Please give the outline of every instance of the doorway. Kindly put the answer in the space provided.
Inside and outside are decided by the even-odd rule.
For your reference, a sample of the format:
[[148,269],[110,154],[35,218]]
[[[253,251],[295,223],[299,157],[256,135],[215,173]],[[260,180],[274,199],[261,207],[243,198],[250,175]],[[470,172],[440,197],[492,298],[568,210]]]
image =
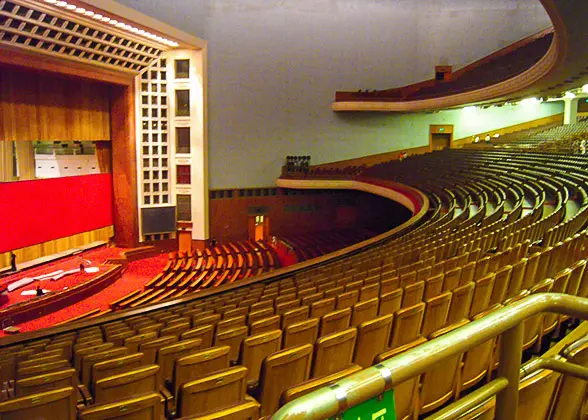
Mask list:
[[453,125],[430,125],[430,151],[437,151],[452,147],[453,139]]
[[254,242],[267,240],[269,237],[269,216],[265,215],[250,215],[249,218],[249,239]]

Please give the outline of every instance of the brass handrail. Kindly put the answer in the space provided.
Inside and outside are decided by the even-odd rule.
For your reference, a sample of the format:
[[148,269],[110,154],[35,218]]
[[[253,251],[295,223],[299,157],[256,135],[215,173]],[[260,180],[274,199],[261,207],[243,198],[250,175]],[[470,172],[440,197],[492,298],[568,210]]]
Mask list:
[[348,408],[359,404],[382,393],[391,388],[428,370],[441,361],[464,352],[501,334],[501,361],[498,372],[498,378],[505,378],[509,385],[497,394],[496,420],[515,420],[517,416],[520,366],[520,356],[522,349],[524,320],[542,312],[554,312],[582,319],[588,319],[588,299],[564,294],[546,293],[538,293],[525,298],[451,332],[398,355],[375,366],[363,370],[344,379],[329,387],[324,387],[287,404],[271,417],[277,420],[315,420],[331,418]]

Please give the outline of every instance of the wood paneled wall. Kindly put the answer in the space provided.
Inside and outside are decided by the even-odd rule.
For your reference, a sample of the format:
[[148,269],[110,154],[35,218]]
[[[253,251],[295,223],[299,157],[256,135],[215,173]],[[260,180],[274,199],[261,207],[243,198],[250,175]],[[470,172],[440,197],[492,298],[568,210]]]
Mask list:
[[221,241],[248,239],[248,210],[253,207],[266,207],[271,224],[270,235],[293,235],[306,232],[327,231],[337,229],[366,228],[375,232],[386,230],[403,222],[410,217],[410,212],[400,205],[389,200],[366,193],[356,191],[332,192],[327,191],[316,194],[302,195],[284,195],[253,197],[238,197],[235,193],[233,198],[215,199],[210,200],[210,227],[211,237]]
[[[114,230],[112,225],[102,228],[65,237],[22,248],[13,251],[17,258],[17,264],[65,251],[74,248],[89,244],[96,241],[107,241],[113,236]],[[0,269],[6,267],[10,266],[10,255],[7,251],[7,253],[0,254]]]
[[76,140],[89,141],[110,141],[110,87],[104,84],[59,76],[49,73],[44,73],[20,69],[16,70],[10,67],[0,67],[0,141],[72,141]]

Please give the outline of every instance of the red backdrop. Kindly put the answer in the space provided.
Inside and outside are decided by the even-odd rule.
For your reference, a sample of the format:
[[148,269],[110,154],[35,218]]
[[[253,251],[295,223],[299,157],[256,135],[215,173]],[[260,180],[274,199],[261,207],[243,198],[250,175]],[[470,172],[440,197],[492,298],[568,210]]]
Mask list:
[[41,180],[4,183],[0,183],[0,253],[83,232],[105,227],[113,224],[113,209],[112,174],[98,174]]

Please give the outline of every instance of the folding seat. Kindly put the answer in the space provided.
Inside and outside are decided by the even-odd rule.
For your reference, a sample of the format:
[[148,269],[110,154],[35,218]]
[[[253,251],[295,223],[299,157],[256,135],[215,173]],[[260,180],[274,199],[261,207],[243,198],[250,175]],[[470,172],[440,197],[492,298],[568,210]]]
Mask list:
[[459,286],[462,286],[471,282],[475,280],[474,276],[475,274],[476,265],[476,261],[472,261],[468,263],[461,267],[461,275],[459,281]]
[[335,310],[335,298],[331,297],[315,302],[311,303],[311,307],[310,318],[321,318],[322,316]]
[[362,301],[366,301],[375,298],[377,298],[379,295],[380,286],[379,283],[374,283],[376,284],[371,284],[364,286],[360,289],[360,293],[359,300]]
[[27,360],[22,361],[17,364],[17,369],[22,368],[30,367],[31,366],[40,365],[61,360],[65,360],[62,354],[55,354],[47,356],[37,357],[43,353],[37,353]]
[[430,299],[441,294],[443,289],[443,284],[445,273],[441,273],[434,276],[427,278],[425,281],[424,299]]
[[[107,342],[113,345],[117,346],[121,346],[124,344],[124,340],[137,334],[134,330],[126,330],[124,331],[118,331],[114,334],[107,337]],[[75,345],[74,346],[74,355],[76,350],[75,349],[77,344]],[[74,357],[75,359],[75,354]]]
[[230,351],[230,347],[226,346],[218,346],[196,352],[187,356],[175,360],[172,382],[170,390],[177,401],[181,385],[193,380],[206,376],[217,371],[229,368],[230,364],[229,355]]
[[157,379],[160,368],[156,365],[148,365],[127,372],[97,380],[94,384],[94,402],[101,403],[111,402],[158,391],[158,383]]
[[[419,393],[418,404],[419,402],[418,410],[419,414],[424,414],[433,410],[439,407],[450,399],[454,394],[458,376],[458,371],[462,360],[463,354],[460,354],[444,359],[442,363],[439,363],[429,370],[423,373]],[[429,337],[430,340],[437,338],[467,324],[470,321],[464,320],[457,324],[451,325],[433,333]]]
[[386,315],[370,320],[361,323],[357,328],[358,332],[353,359],[353,363],[357,364],[363,368],[367,368],[373,364],[375,357],[386,349],[390,340],[393,319],[393,315]]
[[474,279],[477,281],[488,274],[489,273],[488,268],[491,257],[487,256],[477,261],[475,270],[474,275]]
[[419,282],[408,286],[404,288],[402,303],[402,308],[406,308],[414,305],[422,301],[424,293],[424,282]]
[[419,338],[425,307],[425,303],[420,303],[408,308],[404,308],[396,312],[389,346],[392,349],[411,342]]
[[403,289],[397,289],[391,292],[380,296],[379,302],[378,315],[379,316],[390,314],[394,313],[402,307]]
[[399,289],[399,277],[395,277],[390,279],[384,280],[382,280],[380,284],[380,296],[394,291],[398,289]]
[[99,362],[92,365],[91,372],[91,378],[90,391],[93,395],[94,383],[98,380],[136,369],[143,366],[143,353],[135,353],[133,354]]
[[236,317],[243,316],[247,316],[249,309],[245,307],[237,307],[237,308],[229,310],[223,312],[222,317],[223,320],[230,319]]
[[435,276],[439,274],[441,274],[445,272],[445,260],[443,260],[436,263],[432,266],[431,276]]
[[306,286],[303,288],[297,288],[296,293],[296,297],[300,299],[304,298],[306,296],[312,295],[317,293],[317,289],[316,286],[312,286],[308,287]]
[[365,301],[356,303],[352,308],[352,312],[350,325],[355,326],[359,325],[363,322],[376,318],[378,311],[379,304],[379,300],[377,297]]
[[523,257],[521,260],[512,265],[512,269],[511,276],[507,291],[505,298],[507,299],[512,297],[516,295],[522,289],[522,285],[524,280],[524,276],[528,259]]
[[219,314],[210,314],[212,315],[202,316],[194,315],[192,318],[192,327],[196,327],[202,325],[212,325],[216,326],[216,325],[221,319],[221,315]]
[[416,282],[423,281],[432,276],[432,266],[425,266],[417,271]]
[[[73,351],[75,354],[75,352],[84,348],[95,346],[100,344],[104,344],[104,339],[103,341],[102,337],[97,337],[97,338],[93,340],[89,340],[82,342],[76,342],[73,346]],[[130,329],[125,331],[126,332],[133,332]],[[38,350],[34,350],[35,354]]]
[[151,324],[144,325],[136,329],[136,333],[139,335],[151,333],[155,333],[155,337],[159,336],[160,331],[165,327],[165,323],[149,323]]
[[253,323],[262,319],[273,316],[274,314],[274,308],[272,307],[268,307],[254,312],[250,312],[247,316],[247,325],[251,326]]
[[348,329],[323,336],[317,340],[315,344],[313,365],[311,377],[318,377],[331,374],[351,366],[357,336],[357,332],[356,328],[350,328]]
[[70,368],[60,370],[35,376],[30,376],[25,378],[19,379],[15,381],[15,396],[19,397],[48,391],[56,389],[71,387],[76,388],[78,383],[76,369]]
[[67,360],[63,359],[62,360],[52,361],[54,362],[43,363],[39,365],[34,365],[26,367],[19,367],[16,371],[16,375],[14,374],[14,370],[12,370],[12,375],[3,374],[2,379],[4,381],[11,379],[20,379],[27,378],[33,376],[37,376],[63,370],[71,367],[70,363]]
[[241,350],[239,364],[247,367],[247,386],[254,387],[258,385],[262,362],[267,357],[280,350],[282,339],[282,331],[278,330],[273,331],[247,337],[243,342]]
[[129,351],[129,353],[137,352],[140,344],[146,341],[150,341],[157,338],[157,333],[152,331],[152,332],[145,333],[133,336],[125,339],[124,341],[124,345]]
[[165,383],[170,383],[173,377],[174,365],[176,360],[189,355],[199,352],[201,349],[202,340],[198,338],[192,339],[183,340],[173,344],[163,347],[161,347],[157,350],[156,361],[160,367],[159,380],[159,386],[163,387]]
[[[536,343],[540,344],[541,337],[543,330],[543,320],[546,315],[541,313],[526,319],[524,322],[523,350],[528,349]],[[531,294],[540,293],[547,293],[551,291],[554,281],[553,279],[546,279],[531,288],[530,291]]]
[[442,292],[452,291],[460,285],[461,271],[462,271],[461,267],[457,267],[453,269],[445,272],[443,284]]
[[274,302],[276,306],[277,306],[282,303],[296,300],[297,298],[295,290],[291,293],[280,294],[277,298],[275,298]]
[[[458,379],[457,390],[456,394],[458,397],[460,393],[472,387],[485,378],[492,369],[493,353],[498,339],[495,337],[468,350],[463,357],[463,361]],[[475,316],[472,320],[477,320],[501,308],[501,305],[481,313]]]
[[162,337],[167,337],[172,336],[179,340],[180,334],[190,329],[190,322],[181,322],[161,329],[158,334]]
[[536,419],[547,419],[556,417],[551,417],[551,413],[555,396],[561,380],[561,375],[553,371],[542,369],[522,378],[519,385],[518,414],[519,418]]
[[[585,380],[584,380],[567,375],[563,377],[557,394],[554,398],[555,402],[555,406],[553,407],[552,418],[559,420],[575,420],[581,418],[582,414],[582,406],[585,402],[587,393],[587,385]],[[566,361],[583,366],[588,366],[588,341],[585,337],[567,346],[559,353],[564,356]],[[584,408],[584,416],[586,416],[586,408]]]
[[586,264],[586,260],[579,260],[570,266],[571,271],[566,290],[566,294],[574,295],[578,295],[578,294],[585,270]]
[[347,283],[343,284],[344,286],[344,292],[357,291],[361,289],[362,286],[363,288],[363,280],[356,280],[358,281],[354,281]]
[[474,281],[470,283],[460,286],[452,291],[452,297],[447,318],[447,324],[453,324],[464,319],[469,319],[470,309],[472,304],[472,300],[474,293],[475,285]]
[[[335,280],[322,283],[318,284],[317,288],[318,292],[322,292],[325,293],[325,297],[329,297],[330,296],[326,296],[326,291],[337,287]],[[335,293],[335,295],[341,292],[343,292],[343,289],[338,289]]]
[[71,361],[73,354],[73,341],[69,340],[66,340],[57,342],[53,341],[45,347],[45,350],[48,351],[56,349],[61,349],[64,359]]
[[281,319],[280,315],[275,315],[253,322],[249,327],[249,335],[255,335],[274,330],[279,329],[281,324]]
[[301,305],[306,306],[310,305],[315,302],[322,300],[324,296],[324,292],[315,292],[317,293],[310,294],[305,296],[301,298]]
[[450,306],[452,298],[452,292],[445,292],[445,293],[425,301],[426,306],[423,319],[423,323],[421,329],[421,334],[426,337],[433,332],[442,328],[446,325]]
[[[572,270],[567,268],[557,273],[554,277],[552,287],[550,291],[552,293],[565,293],[567,286]],[[543,325],[542,336],[548,334],[554,330],[559,326],[560,320],[563,320],[562,315],[555,313],[546,313],[544,316]]]
[[186,331],[182,332],[180,336],[180,340],[195,339],[197,338],[201,340],[201,348],[207,348],[212,346],[214,335],[214,325],[201,325]]
[[350,307],[345,309],[339,310],[331,312],[323,316],[320,321],[320,337],[339,331],[349,328],[351,317],[351,311]]
[[230,353],[229,357],[232,363],[238,361],[239,353],[242,341],[247,337],[248,330],[248,326],[242,326],[240,327],[236,327],[226,331],[215,334],[214,345],[217,346],[221,346],[226,345],[230,347]]
[[151,393],[143,396],[126,399],[110,403],[93,405],[82,408],[79,412],[79,420],[131,420],[135,419],[150,420],[161,420],[162,417],[160,395],[156,393]]
[[506,296],[508,289],[512,272],[512,265],[506,265],[498,270],[495,274],[494,284],[490,298],[489,305],[491,307],[494,305],[503,303],[506,299]]
[[541,280],[537,278],[537,272],[539,261],[541,254],[540,252],[537,252],[528,257],[522,287],[521,285],[521,290],[528,290],[533,286]]
[[289,311],[297,308],[300,307],[300,301],[297,299],[293,300],[287,301],[276,305],[276,314],[281,315]]
[[246,315],[242,315],[233,318],[225,319],[219,322],[216,326],[216,332],[217,334],[237,327],[246,326]]
[[491,296],[494,285],[495,277],[495,273],[491,273],[484,276],[475,282],[475,287],[470,310],[469,317],[472,318],[476,315],[486,310],[489,306]]
[[287,326],[284,330],[283,341],[283,348],[286,349],[292,347],[300,346],[306,344],[314,344],[318,336],[319,319],[315,318],[313,318],[303,321]]
[[417,282],[417,272],[415,271],[411,271],[400,275],[400,283],[399,283],[401,288],[404,288]]
[[291,310],[282,314],[281,321],[281,328],[283,329],[292,324],[309,319],[309,306],[304,306],[299,308]]
[[[547,247],[540,253],[539,260],[537,268],[535,285],[546,278],[552,275],[550,268],[550,262],[552,254],[554,254],[553,247]],[[554,266],[556,265],[554,260]]]
[[85,387],[89,389],[91,383],[91,379],[92,367],[94,364],[102,361],[114,359],[125,356],[129,353],[127,348],[123,347],[116,347],[103,351],[90,354],[83,357],[80,362],[80,374],[81,382]]
[[[395,386],[394,387],[394,395],[396,415],[396,419],[406,420],[414,418],[414,414],[416,403],[416,394],[418,385],[420,381],[420,376],[416,376]],[[426,342],[425,338],[421,337],[420,339],[411,343],[395,349],[388,350],[376,356],[374,363],[380,363],[385,360],[389,359],[401,353]]]
[[174,343],[178,341],[177,337],[173,336],[165,336],[145,342],[140,343],[138,350],[144,355],[143,362],[146,365],[150,365],[155,363],[157,351],[160,348]]
[[309,378],[313,349],[313,345],[305,345],[286,349],[275,353],[269,356],[263,361],[260,379],[259,396],[258,400],[262,405],[260,416],[268,416],[274,413],[278,409],[280,398],[283,392],[294,385],[302,383]]
[[71,387],[67,387],[21,397],[12,398],[0,403],[0,419],[5,420],[41,419],[45,420],[75,420],[77,416],[76,401],[77,398],[75,389]]
[[96,345],[89,347],[85,347],[78,350],[74,350],[74,363],[73,365],[77,372],[81,372],[81,361],[83,357],[87,355],[104,351],[111,349],[115,346],[112,342],[108,342],[110,343],[105,343]]

